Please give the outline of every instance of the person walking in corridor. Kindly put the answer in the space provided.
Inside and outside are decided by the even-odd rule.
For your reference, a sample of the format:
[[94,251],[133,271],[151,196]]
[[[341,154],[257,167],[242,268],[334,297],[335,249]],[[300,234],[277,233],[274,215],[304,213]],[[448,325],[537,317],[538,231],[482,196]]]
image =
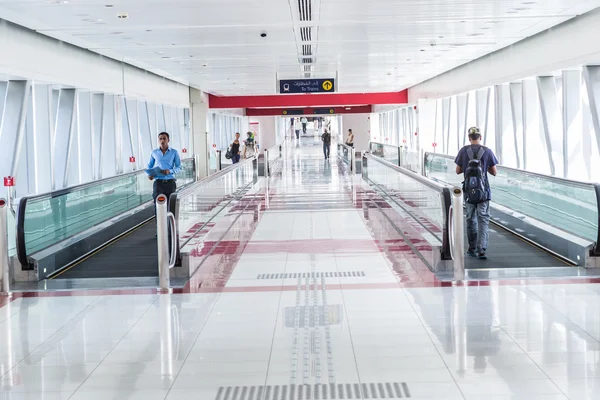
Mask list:
[[325,158],[325,159],[329,159],[330,155],[331,138],[331,134],[325,129],[323,135],[322,133],[321,139],[323,142],[323,150]]
[[170,140],[170,135],[166,132],[161,132],[158,136],[159,144],[159,148],[152,151],[146,172],[150,180],[154,180],[153,187],[153,196],[154,204],[156,204],[156,200],[159,195],[164,194],[167,198],[167,202],[171,194],[176,191],[176,180],[174,175],[181,170],[181,162],[177,150],[170,148],[169,144]]
[[301,119],[303,134],[306,135],[307,131],[307,125],[308,121],[306,117],[302,117]]
[[352,129],[348,129],[348,135],[345,143],[347,143],[345,144],[351,147],[354,147],[354,135]]
[[240,146],[240,133],[235,133],[235,138],[231,145],[231,149],[232,161],[233,164],[239,163],[241,157]]
[[473,127],[468,130],[470,144],[460,150],[455,160],[457,174],[464,174],[463,188],[466,205],[466,209],[468,248],[467,255],[481,259],[487,259],[486,252],[488,245],[490,212],[491,188],[489,182],[488,173],[496,177],[497,171],[496,167],[498,161],[492,150],[481,144],[481,134],[479,128]]

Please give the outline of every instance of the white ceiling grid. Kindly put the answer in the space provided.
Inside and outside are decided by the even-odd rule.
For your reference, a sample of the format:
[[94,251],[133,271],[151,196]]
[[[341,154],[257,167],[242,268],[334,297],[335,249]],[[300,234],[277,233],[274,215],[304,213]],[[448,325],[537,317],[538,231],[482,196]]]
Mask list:
[[[401,90],[486,54],[499,49],[600,6],[599,0],[260,0],[0,0],[0,17],[53,37],[138,66],[219,95],[275,94],[277,78],[338,77],[338,91],[343,92],[372,92]],[[128,13],[127,19],[117,19],[117,13]]]

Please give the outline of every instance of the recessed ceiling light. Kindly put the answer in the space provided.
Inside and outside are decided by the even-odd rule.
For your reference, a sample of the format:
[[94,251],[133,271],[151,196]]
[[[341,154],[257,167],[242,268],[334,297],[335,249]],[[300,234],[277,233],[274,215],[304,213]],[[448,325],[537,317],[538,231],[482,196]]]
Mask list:
[[204,63],[200,65],[203,67],[207,67],[209,65],[205,63]]
[[163,56],[162,59],[171,59],[171,57],[167,56]]
[[70,2],[67,0],[51,0],[47,1],[47,4],[55,4],[60,5],[67,4]]
[[116,32],[111,32],[108,34],[113,35],[121,35],[125,33],[123,32],[118,31]]
[[425,50],[423,49],[419,50],[422,52],[425,52]]
[[106,4],[105,7],[108,8],[112,8],[115,6],[111,4]]
[[388,72],[387,75],[390,76],[393,74],[390,72]]
[[129,17],[128,13],[124,12],[117,14],[117,18],[120,19],[127,19]]
[[152,30],[151,29],[147,29],[146,32],[152,32]]

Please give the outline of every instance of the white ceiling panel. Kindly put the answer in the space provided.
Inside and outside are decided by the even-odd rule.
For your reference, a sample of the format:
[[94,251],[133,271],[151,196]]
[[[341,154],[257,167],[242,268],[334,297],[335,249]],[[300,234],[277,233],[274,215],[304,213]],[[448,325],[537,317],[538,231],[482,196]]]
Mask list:
[[[400,90],[532,35],[600,6],[599,0],[289,0],[104,0],[0,0],[0,17],[48,35],[139,66],[217,94],[275,94],[277,78],[338,77],[338,91],[343,92],[363,92]],[[127,18],[117,18],[121,13],[127,13]],[[259,37],[262,32],[268,33],[266,38]]]

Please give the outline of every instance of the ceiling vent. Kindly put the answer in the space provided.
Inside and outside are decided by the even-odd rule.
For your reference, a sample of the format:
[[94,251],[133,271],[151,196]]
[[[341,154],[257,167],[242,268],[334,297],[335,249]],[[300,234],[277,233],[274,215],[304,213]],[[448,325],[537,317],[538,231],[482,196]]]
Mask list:
[[301,40],[304,42],[308,42],[312,41],[312,27],[301,27],[300,30]]
[[312,21],[312,0],[298,0],[298,6],[300,21],[304,22],[308,21]]

